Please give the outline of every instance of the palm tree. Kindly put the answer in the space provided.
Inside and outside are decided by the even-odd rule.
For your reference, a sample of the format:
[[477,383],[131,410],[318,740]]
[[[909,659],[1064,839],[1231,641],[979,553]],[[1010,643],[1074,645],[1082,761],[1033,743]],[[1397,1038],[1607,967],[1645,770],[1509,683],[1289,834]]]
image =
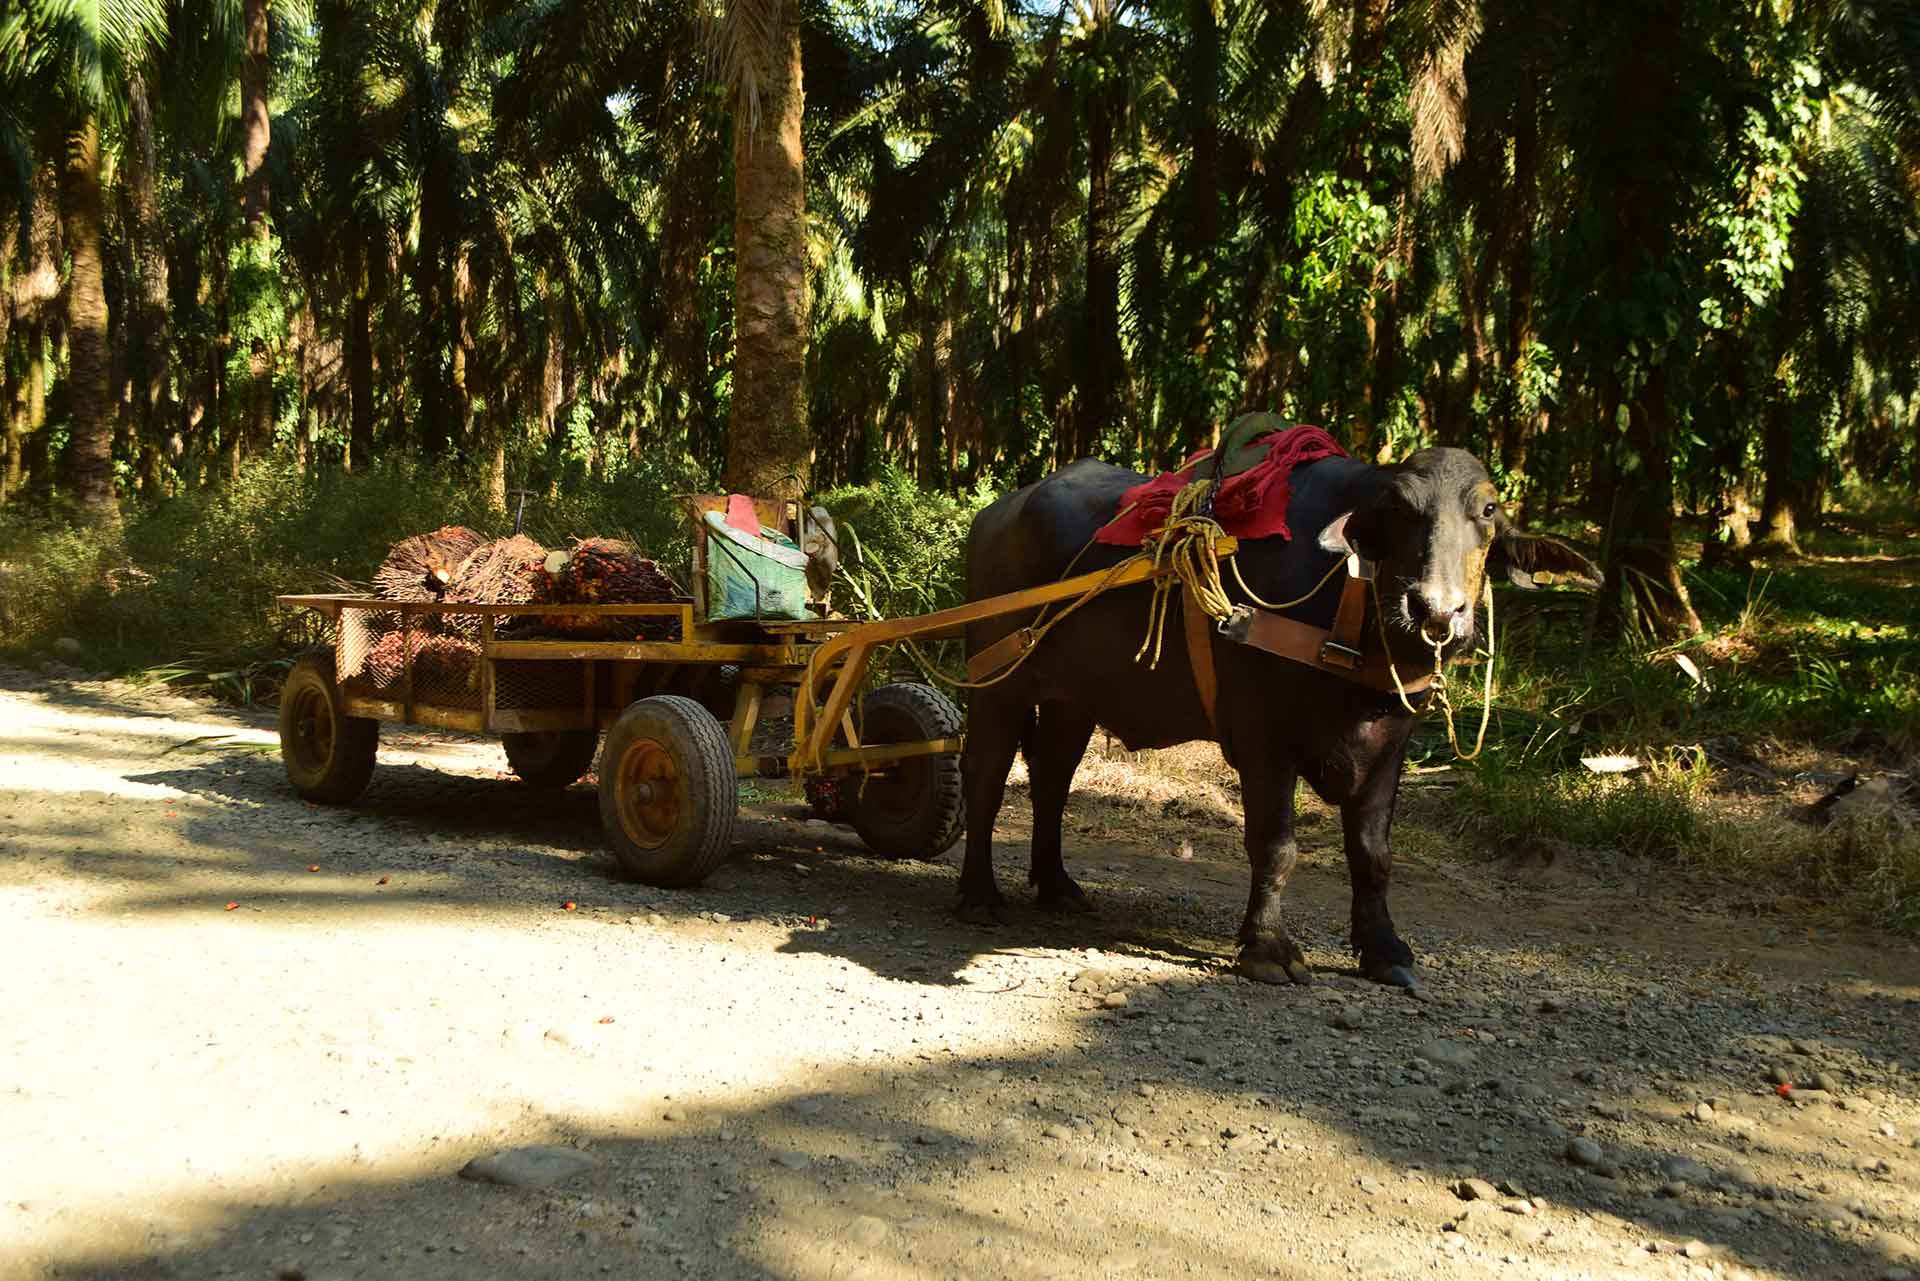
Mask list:
[[735,492],[798,497],[811,481],[811,448],[805,379],[811,305],[802,124],[804,97],[799,0],[727,0],[709,23],[710,45],[733,106],[735,305],[735,347],[725,484]]
[[68,458],[75,499],[86,520],[100,531],[116,538],[120,527],[112,457],[114,426],[109,372],[108,307],[104,276],[105,201],[102,169],[103,125],[116,125],[128,99],[128,82],[164,34],[167,12],[164,0],[129,0],[111,5],[71,5],[52,0],[30,0],[25,11],[26,41],[41,43],[47,76],[46,121],[64,144],[60,183],[62,217],[71,264],[67,288],[70,404],[73,422]]

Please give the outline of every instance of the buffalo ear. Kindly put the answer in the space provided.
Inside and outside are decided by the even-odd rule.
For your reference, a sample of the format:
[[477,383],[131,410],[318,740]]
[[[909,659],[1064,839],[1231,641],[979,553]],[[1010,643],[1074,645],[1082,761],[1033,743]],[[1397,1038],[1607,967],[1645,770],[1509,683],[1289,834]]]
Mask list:
[[1321,530],[1317,538],[1318,545],[1324,550],[1343,557],[1356,554],[1368,560],[1379,560],[1384,552],[1380,514],[1377,510],[1364,508],[1346,512],[1336,517]]
[[1582,554],[1559,540],[1525,532],[1502,517],[1498,523],[1491,556],[1492,568],[1503,569],[1513,584],[1524,589],[1534,589],[1548,582],[1563,582],[1590,590],[1599,589],[1602,581],[1601,571]]
[[1353,550],[1349,543],[1346,531],[1348,524],[1354,513],[1346,512],[1336,517],[1321,530],[1317,538],[1318,545],[1324,550],[1343,557],[1351,554]]

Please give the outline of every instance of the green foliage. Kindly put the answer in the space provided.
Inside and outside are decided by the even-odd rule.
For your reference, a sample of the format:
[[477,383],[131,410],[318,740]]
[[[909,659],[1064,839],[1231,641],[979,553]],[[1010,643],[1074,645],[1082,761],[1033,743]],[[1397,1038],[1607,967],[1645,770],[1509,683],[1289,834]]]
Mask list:
[[[512,532],[512,515],[489,509],[484,481],[404,459],[362,472],[305,476],[277,461],[248,464],[234,484],[162,503],[129,521],[125,563],[116,563],[87,533],[52,522],[11,518],[0,528],[0,647],[15,653],[40,649],[60,635],[81,641],[88,665],[124,671],[157,668],[164,674],[256,693],[284,657],[318,640],[311,611],[283,610],[272,602],[276,594],[345,590],[364,585],[394,540],[455,522],[496,537]],[[628,537],[684,578],[689,557],[685,526],[671,495],[689,490],[688,475],[665,469],[636,469],[529,502],[524,530],[550,547],[589,535]]]
[[964,545],[972,517],[996,495],[984,485],[961,497],[926,492],[898,470],[888,467],[872,483],[829,491],[819,498],[841,528],[844,579],[836,591],[835,606],[851,616],[902,617],[948,608],[965,600]]
[[1578,769],[1556,770],[1496,756],[1464,769],[1464,780],[1444,804],[1470,852],[1513,858],[1574,856],[1601,862],[1623,857],[1738,878],[1744,902],[1792,909],[1818,904],[1909,932],[1920,931],[1920,834],[1906,818],[1890,813],[1868,813],[1823,826],[1784,816],[1777,797],[1757,805],[1730,800],[1707,757],[1694,752],[1686,762],[1670,754],[1630,777],[1597,776]]
[[1709,773],[1704,764],[1691,767],[1665,762],[1626,778],[1595,775],[1581,769],[1551,770],[1528,766],[1496,752],[1467,773],[1454,802],[1469,825],[1496,844],[1515,839],[1559,841],[1641,857],[1683,862],[1697,846],[1702,826],[1700,804]]

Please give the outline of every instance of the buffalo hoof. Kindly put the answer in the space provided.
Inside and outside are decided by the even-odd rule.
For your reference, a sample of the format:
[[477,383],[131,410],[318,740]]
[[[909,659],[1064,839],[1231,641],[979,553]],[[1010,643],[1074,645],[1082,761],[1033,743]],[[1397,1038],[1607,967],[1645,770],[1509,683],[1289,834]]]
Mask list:
[[1293,984],[1308,985],[1312,984],[1312,975],[1304,960],[1297,958],[1282,960],[1243,952],[1237,960],[1236,967],[1241,974],[1255,981],[1277,985]]
[[1036,904],[1042,911],[1060,914],[1094,914],[1095,908],[1082,889],[1073,880],[1068,880],[1060,887],[1039,887]]
[[1376,983],[1409,990],[1418,990],[1419,982],[1411,965],[1391,962],[1367,963],[1363,961],[1362,970],[1365,976]]
[[960,921],[977,926],[995,928],[1005,925],[1009,918],[1004,900],[997,898],[990,899],[962,899],[955,909]]

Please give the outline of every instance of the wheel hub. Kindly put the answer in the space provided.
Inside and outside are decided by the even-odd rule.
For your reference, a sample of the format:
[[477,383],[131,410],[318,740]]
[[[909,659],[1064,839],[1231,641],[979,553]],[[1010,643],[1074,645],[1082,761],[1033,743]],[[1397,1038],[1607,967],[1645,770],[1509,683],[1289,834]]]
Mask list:
[[678,773],[671,755],[657,740],[640,740],[633,742],[620,761],[618,773],[618,807],[620,820],[627,835],[635,844],[649,848],[658,847],[670,838],[679,821]]
[[310,763],[316,766],[324,765],[332,755],[332,714],[324,696],[314,691],[307,691],[302,698],[297,725],[298,739]]

